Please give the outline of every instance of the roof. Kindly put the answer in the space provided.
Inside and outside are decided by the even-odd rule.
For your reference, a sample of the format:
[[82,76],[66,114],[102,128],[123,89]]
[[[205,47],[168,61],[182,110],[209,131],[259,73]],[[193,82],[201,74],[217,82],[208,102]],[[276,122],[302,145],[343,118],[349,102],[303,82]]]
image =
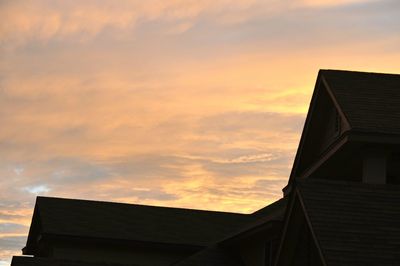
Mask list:
[[64,260],[48,258],[34,257],[14,256],[11,263],[11,266],[139,266],[135,264],[126,264],[104,263],[100,263],[98,262],[94,263],[78,261],[70,260]]
[[[242,240],[255,235],[262,237],[264,237],[264,231],[273,229],[276,230],[276,226],[270,227],[271,223],[278,222],[280,223],[283,220],[288,198],[283,198],[251,214],[254,220],[228,235],[216,244],[212,245],[177,263],[176,266],[201,266],[205,265],[216,266],[242,266],[244,265],[241,258],[236,254],[230,250],[230,247],[236,243],[242,241]],[[271,233],[270,231],[269,234],[274,235],[281,230]]]
[[328,85],[349,123],[352,129],[357,130],[378,133],[400,134],[400,75],[396,74],[388,74],[334,70],[321,70],[319,75],[323,77]]
[[182,261],[173,265],[180,266],[206,266],[204,265],[211,266],[244,266],[241,259],[238,254],[232,252],[226,249],[216,246],[218,245],[214,245],[201,251],[187,258]]
[[[131,240],[135,241],[184,245],[205,246],[216,241],[254,219],[249,215],[233,213],[162,207],[94,201],[43,197],[38,197],[36,202],[35,211],[28,239],[28,245],[32,244],[36,234],[57,235],[79,237],[125,240]],[[41,225],[39,230],[33,230],[35,223]],[[28,253],[31,247],[27,247]]]
[[297,189],[303,202],[308,217],[328,266],[335,265],[347,266],[368,265],[400,265],[400,186],[392,185],[376,185],[346,182],[335,182],[334,181],[310,180],[297,182]]
[[286,209],[287,200],[286,198],[282,198],[250,214],[254,217],[258,219],[267,220],[279,220],[277,221],[283,220],[284,213]]
[[255,235],[261,236],[266,234],[271,237],[275,237],[275,236],[280,230],[284,217],[286,211],[286,207],[288,202],[288,198],[282,198],[269,205],[251,214],[255,219],[254,221],[250,222],[242,227],[238,230],[225,237],[220,243],[228,246],[244,240]]
[[[314,171],[318,165],[324,162],[347,142],[351,139],[374,142],[399,143],[400,139],[400,74],[391,74],[335,70],[320,70],[318,76],[297,152],[287,187],[283,189],[285,194],[290,193],[292,180],[296,177],[303,175],[308,175]],[[330,103],[338,117],[331,121]],[[340,131],[338,135],[332,131],[333,123],[341,123],[334,126]]]

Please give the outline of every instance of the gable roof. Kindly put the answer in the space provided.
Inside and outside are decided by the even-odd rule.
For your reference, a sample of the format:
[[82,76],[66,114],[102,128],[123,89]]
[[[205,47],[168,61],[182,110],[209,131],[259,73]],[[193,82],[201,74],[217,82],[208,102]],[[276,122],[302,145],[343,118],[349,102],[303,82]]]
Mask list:
[[[400,131],[400,74],[390,74],[363,72],[336,70],[320,70],[318,75],[309,109],[294,162],[288,185],[284,190],[285,194],[290,191],[292,180],[296,177],[306,174],[309,169],[313,170],[325,161],[348,141],[348,134],[369,134],[369,136],[376,135],[380,136],[379,141],[383,141],[381,134],[391,138],[384,140],[385,141],[399,143]],[[326,123],[331,122],[328,117],[322,118],[322,111],[326,106],[326,102],[332,104],[340,119],[341,126],[339,134],[332,138],[329,145],[326,146],[324,151],[319,150],[310,156],[319,144],[321,136],[313,134],[316,131],[322,130]]]
[[390,185],[375,185],[358,183],[325,181],[319,180],[309,180],[297,182],[297,190],[309,219],[326,262],[328,266],[335,265],[347,266],[368,265],[400,265],[400,259],[400,186]]
[[329,87],[341,109],[349,122],[352,129],[377,133],[400,134],[400,75],[396,74],[390,74],[363,72],[332,70],[321,70],[319,74],[326,81],[325,85]]
[[35,209],[25,254],[32,254],[35,247],[34,241],[38,235],[49,235],[90,238],[123,240],[141,242],[147,242],[161,244],[168,244],[198,246],[205,246],[216,241],[240,227],[253,219],[250,215],[224,212],[208,211],[129,204],[82,200],[42,197],[37,197]]

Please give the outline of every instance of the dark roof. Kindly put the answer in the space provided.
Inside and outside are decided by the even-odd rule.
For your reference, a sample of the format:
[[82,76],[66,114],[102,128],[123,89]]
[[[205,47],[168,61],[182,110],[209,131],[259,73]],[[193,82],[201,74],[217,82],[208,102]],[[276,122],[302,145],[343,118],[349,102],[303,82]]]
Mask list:
[[214,245],[201,251],[189,257],[178,263],[174,264],[174,266],[244,266],[241,259],[238,254],[228,250],[222,248],[217,246],[218,245]]
[[[346,137],[350,135],[364,138],[367,134],[371,141],[387,141],[387,143],[399,143],[400,127],[400,74],[391,74],[336,70],[320,70],[318,76],[301,138],[288,184],[283,190],[286,195],[291,192],[291,184],[294,177],[305,173],[311,165],[324,156],[329,156],[327,151],[337,147],[347,141]],[[332,99],[332,103],[336,107],[341,118],[341,135],[331,139],[331,143],[322,147],[320,141],[327,136],[321,134],[325,129],[323,123],[330,123],[329,118],[322,119],[324,108],[328,108],[325,103],[325,94],[328,99]],[[320,139],[314,139],[316,135]]]
[[282,198],[256,211],[251,214],[254,218],[257,218],[257,222],[259,219],[266,220],[275,220],[279,221],[283,220],[284,213],[286,209],[287,199],[288,198]]
[[[273,238],[280,230],[281,224],[284,218],[286,207],[288,202],[288,198],[281,198],[275,202],[251,214],[255,219],[254,221],[250,222],[242,227],[238,230],[225,237],[220,243],[225,246],[226,245],[228,246],[235,243],[242,241],[247,238],[256,235],[260,235],[266,232]],[[274,225],[271,224],[274,223]]]
[[259,235],[262,234],[262,229],[270,229],[266,224],[273,222],[282,222],[287,203],[287,198],[283,198],[251,214],[250,215],[255,219],[245,225],[238,230],[233,232],[217,243],[200,251],[189,257],[177,263],[176,266],[201,266],[205,265],[216,266],[243,266],[242,260],[237,254],[232,252],[229,247],[238,241],[255,234]]
[[320,74],[326,81],[352,128],[356,130],[378,133],[400,134],[400,75],[376,73],[347,71],[331,70],[321,70]]
[[335,265],[347,266],[376,265],[384,266],[389,265],[400,265],[400,186],[392,185],[375,185],[358,183],[309,180],[297,182],[298,191],[303,202],[312,227],[328,266]]
[[65,260],[48,258],[34,257],[14,256],[11,263],[11,266],[139,266],[135,264],[125,264],[105,263],[98,262],[94,263],[86,262],[70,260]]
[[[28,245],[35,239],[33,235],[42,233],[53,235],[109,239],[134,240],[134,241],[199,246],[205,246],[216,241],[247,223],[253,219],[250,215],[222,212],[162,207],[94,201],[42,197],[38,197],[36,202],[35,211],[28,240]],[[41,223],[40,232],[33,230],[35,223]]]

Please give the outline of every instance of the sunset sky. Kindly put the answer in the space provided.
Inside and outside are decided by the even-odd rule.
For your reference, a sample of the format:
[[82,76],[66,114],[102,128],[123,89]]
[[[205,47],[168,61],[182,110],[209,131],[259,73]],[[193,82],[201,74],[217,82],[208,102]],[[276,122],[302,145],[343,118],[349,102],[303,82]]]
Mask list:
[[95,0],[73,1],[40,0],[34,1],[0,0],[0,266],[8,265],[12,255],[19,254],[25,243],[36,196],[42,195],[250,213],[278,199],[289,175],[318,71],[323,68],[400,73],[400,1],[314,0],[157,0],[117,1]]

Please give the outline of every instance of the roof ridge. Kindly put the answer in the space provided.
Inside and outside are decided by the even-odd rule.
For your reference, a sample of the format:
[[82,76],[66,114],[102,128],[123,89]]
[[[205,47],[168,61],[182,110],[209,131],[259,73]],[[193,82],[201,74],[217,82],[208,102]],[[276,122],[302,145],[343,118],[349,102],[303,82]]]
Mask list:
[[352,70],[334,69],[320,69],[319,72],[342,72],[358,74],[364,74],[381,75],[387,75],[396,76],[400,76],[400,74],[396,73],[378,72],[372,71],[368,71]]
[[97,203],[101,203],[105,204],[132,206],[148,208],[170,209],[173,210],[189,211],[194,212],[213,213],[218,214],[216,213],[232,215],[246,216],[250,216],[252,214],[239,213],[223,211],[207,210],[189,208],[177,207],[162,206],[150,205],[132,203],[122,202],[117,202],[101,200],[78,199],[69,198],[57,197],[37,196],[37,201],[48,200],[57,200],[73,202],[78,202]]

